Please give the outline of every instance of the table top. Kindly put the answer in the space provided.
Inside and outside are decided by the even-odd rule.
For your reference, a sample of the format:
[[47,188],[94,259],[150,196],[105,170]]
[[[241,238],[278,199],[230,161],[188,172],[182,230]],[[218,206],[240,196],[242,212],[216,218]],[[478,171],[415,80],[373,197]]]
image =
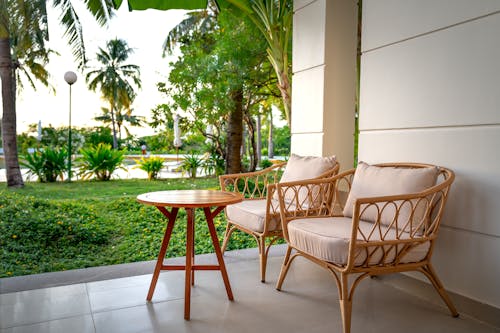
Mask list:
[[149,205],[175,207],[184,207],[195,208],[200,207],[223,206],[240,202],[245,198],[240,193],[237,193],[213,190],[171,190],[169,191],[161,191],[145,193],[137,196],[137,200],[141,203]]

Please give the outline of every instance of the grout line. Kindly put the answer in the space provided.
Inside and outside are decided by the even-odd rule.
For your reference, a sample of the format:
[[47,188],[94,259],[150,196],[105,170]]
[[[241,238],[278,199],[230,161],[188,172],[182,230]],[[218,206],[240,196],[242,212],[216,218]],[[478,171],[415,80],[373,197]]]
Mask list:
[[368,53],[374,51],[387,47],[395,45],[425,36],[438,32],[446,30],[455,27],[468,23],[499,14],[500,14],[500,10],[469,19],[443,27],[422,33],[412,36],[393,42],[362,51],[362,54]]
[[94,312],[92,308],[92,305],[90,301],[90,296],[88,288],[88,282],[86,283],[84,283],[85,291],[86,297],[87,295],[87,300],[90,312],[91,319],[94,332],[97,332],[96,327],[94,316]]
[[326,67],[326,64],[324,63],[320,63],[322,64],[315,65],[311,67],[304,68],[293,72],[293,75],[295,75],[299,73],[306,72],[312,69],[315,69],[321,67]]
[[451,226],[444,224],[442,224],[442,227],[446,229],[463,232],[484,236],[496,239],[500,239],[500,237],[499,235],[489,234],[483,232],[467,229],[459,227]]
[[91,314],[89,313],[81,313],[83,314],[79,314],[64,316],[59,318],[55,318],[46,320],[32,322],[24,323],[18,325],[14,324],[11,326],[0,328],[0,331],[19,328],[20,327],[25,327],[43,324],[58,321],[70,319],[74,318],[83,317]]
[[360,129],[360,133],[369,132],[373,132],[396,131],[402,131],[423,130],[446,129],[453,129],[476,128],[489,128],[500,127],[500,123],[496,123],[492,124],[471,124],[451,125],[431,126],[409,127],[388,128],[372,129]]

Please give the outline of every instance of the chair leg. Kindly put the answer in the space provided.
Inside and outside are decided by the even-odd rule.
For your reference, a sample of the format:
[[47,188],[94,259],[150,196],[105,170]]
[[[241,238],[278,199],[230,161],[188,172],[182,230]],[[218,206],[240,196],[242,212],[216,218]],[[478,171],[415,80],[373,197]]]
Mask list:
[[290,246],[288,246],[281,269],[278,281],[276,287],[277,290],[280,291],[283,283],[286,276],[291,263],[290,258],[291,253],[292,249]]
[[265,281],[266,270],[267,260],[267,254],[265,242],[265,237],[256,237],[258,245],[259,250],[260,268],[261,278],[261,282],[264,283]]
[[341,281],[339,293],[339,299],[342,319],[343,327],[343,333],[350,333],[351,325],[352,301],[349,296],[348,278],[348,274],[341,274]]
[[442,283],[438,277],[435,271],[430,263],[427,266],[423,267],[422,271],[429,279],[433,285],[436,290],[439,294],[448,307],[453,317],[457,317],[460,315],[459,314],[451,300]]
[[224,254],[225,251],[229,242],[229,240],[231,236],[235,229],[235,228],[233,225],[231,228],[231,223],[229,222],[227,222],[226,230],[225,230],[223,242],[221,249],[221,253]]

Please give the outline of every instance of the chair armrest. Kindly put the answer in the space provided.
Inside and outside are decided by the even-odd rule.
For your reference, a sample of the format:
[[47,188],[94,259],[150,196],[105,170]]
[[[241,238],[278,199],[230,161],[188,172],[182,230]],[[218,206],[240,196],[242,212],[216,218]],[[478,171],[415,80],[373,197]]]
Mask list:
[[354,173],[353,169],[332,177],[319,179],[313,179],[276,184],[276,190],[280,208],[281,221],[285,239],[288,239],[287,224],[292,220],[302,218],[321,217],[340,216],[346,201],[348,193],[350,189]]
[[253,199],[266,198],[268,191],[268,185],[277,183],[286,164],[286,161],[261,170],[253,172],[230,174],[219,176],[219,182],[222,191],[227,191],[241,193],[248,199]]

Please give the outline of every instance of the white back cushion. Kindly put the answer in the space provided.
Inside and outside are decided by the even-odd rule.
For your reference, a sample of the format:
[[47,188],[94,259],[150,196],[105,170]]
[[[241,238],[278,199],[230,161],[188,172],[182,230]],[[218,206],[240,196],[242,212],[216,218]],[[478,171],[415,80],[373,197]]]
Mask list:
[[[377,167],[360,161],[356,169],[351,188],[346,204],[343,211],[344,216],[352,217],[353,213],[355,200],[362,197],[370,197],[409,194],[423,191],[435,185],[437,180],[438,172],[438,167],[418,168]],[[418,201],[404,203],[399,210],[398,221],[400,226],[405,225],[410,219],[412,210],[411,205],[417,205],[412,220],[417,223],[421,220],[425,212],[426,206],[424,202]],[[389,225],[393,222],[395,214],[394,204],[384,208],[381,217],[381,223],[385,225]],[[379,210],[382,206],[377,207],[373,206],[367,209],[363,212],[362,219],[366,221],[376,222]]]
[[[301,156],[294,154],[292,154],[287,164],[279,183],[311,179],[316,178],[331,169],[336,165],[336,157],[334,156],[325,157],[309,156]],[[299,202],[304,202],[307,198],[308,192],[305,187],[298,192]],[[293,198],[293,193],[285,193],[285,201],[290,202]],[[274,198],[277,199],[277,192]]]

